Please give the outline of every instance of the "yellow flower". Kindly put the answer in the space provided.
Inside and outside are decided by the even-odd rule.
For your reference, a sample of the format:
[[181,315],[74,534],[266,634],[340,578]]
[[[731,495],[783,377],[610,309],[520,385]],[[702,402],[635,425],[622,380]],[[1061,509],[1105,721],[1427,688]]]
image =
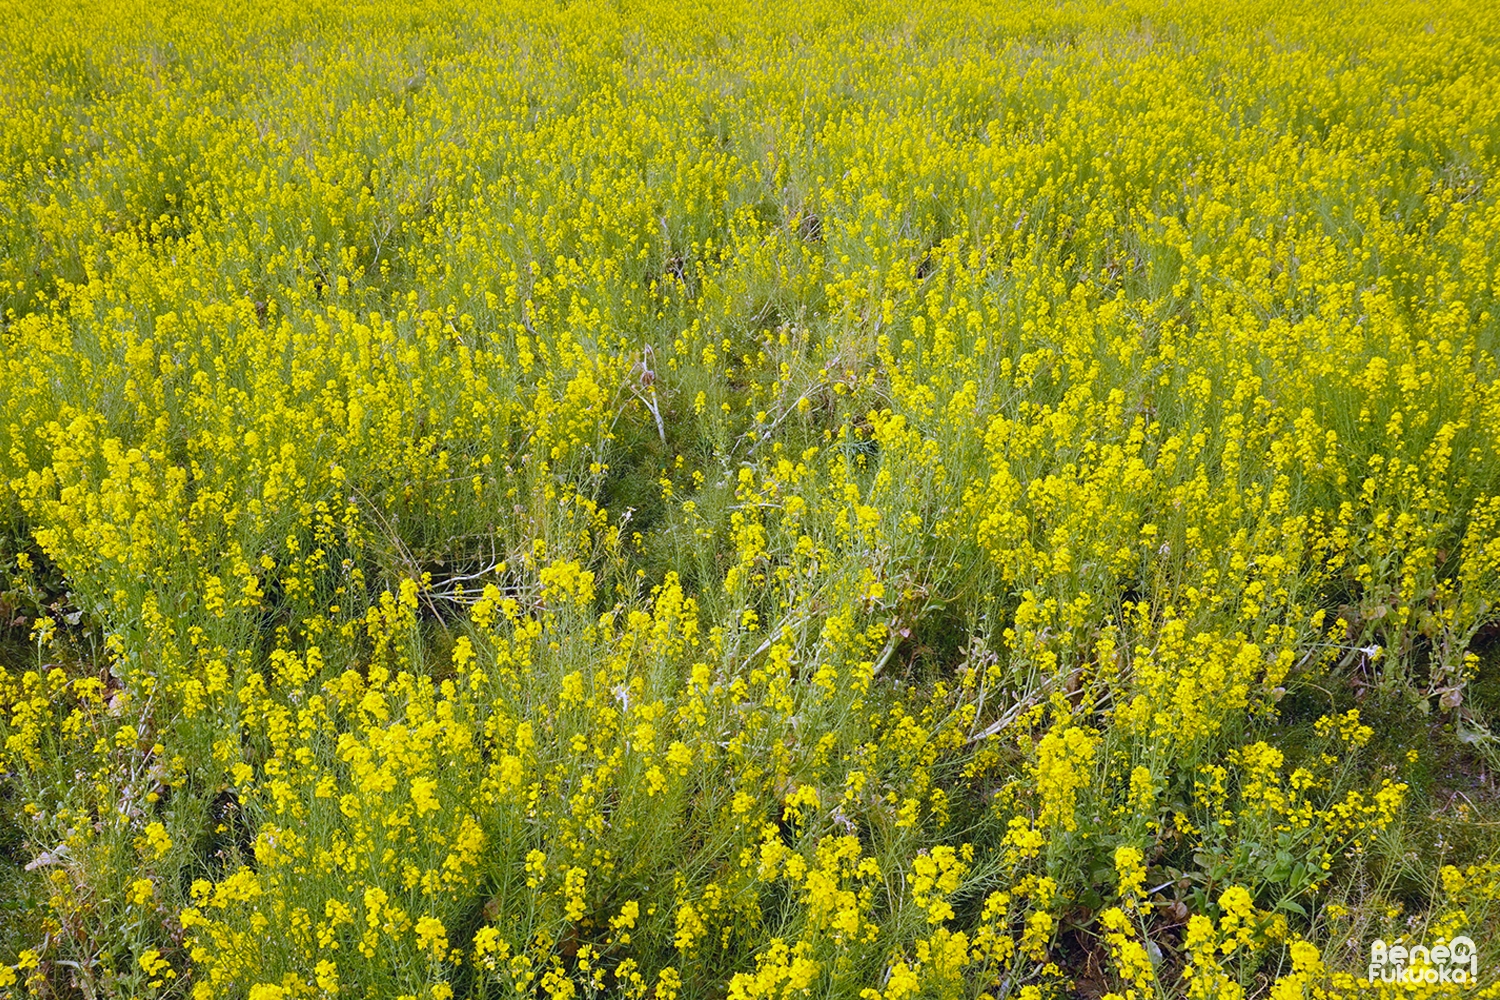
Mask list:
[[149,902],[153,899],[155,890],[154,882],[148,878],[141,878],[133,881],[126,897],[134,904],[141,905]]
[[448,941],[444,924],[435,916],[427,915],[417,919],[414,926],[417,946],[419,950],[430,954],[432,958],[440,961],[445,958],[448,952]]
[[437,783],[433,778],[419,777],[411,780],[411,795],[414,807],[419,815],[424,815],[437,811],[440,807],[440,803],[436,795]]
[[316,965],[314,971],[315,983],[322,992],[329,995],[336,995],[339,991],[339,978],[337,964],[329,959],[321,959]]
[[1143,890],[1146,873],[1143,863],[1145,855],[1137,848],[1125,844],[1116,848],[1114,859],[1118,880],[1118,892],[1122,899],[1134,900]]
[[1079,790],[1087,787],[1090,781],[1089,771],[1099,739],[1097,735],[1079,727],[1063,726],[1049,731],[1038,744],[1035,774],[1038,792],[1042,805],[1037,822],[1039,827],[1059,827],[1066,831],[1077,830],[1076,801]]

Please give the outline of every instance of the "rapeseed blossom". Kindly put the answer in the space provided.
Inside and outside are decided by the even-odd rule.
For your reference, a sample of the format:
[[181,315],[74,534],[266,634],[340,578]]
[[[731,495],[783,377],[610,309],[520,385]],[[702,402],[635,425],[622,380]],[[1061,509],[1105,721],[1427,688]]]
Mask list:
[[[1432,790],[1494,749],[1485,723],[1500,586],[1500,391],[1496,391],[1500,18],[1486,7],[1408,2],[1311,8],[1278,0],[804,6],[257,2],[233,9],[110,1],[13,6],[0,29],[0,646],[0,888],[24,902],[0,915],[0,996],[681,999],[1343,996],[1362,993],[1361,939],[1482,938],[1500,913],[1491,805]],[[1415,719],[1421,747],[1391,747],[1394,721]]]

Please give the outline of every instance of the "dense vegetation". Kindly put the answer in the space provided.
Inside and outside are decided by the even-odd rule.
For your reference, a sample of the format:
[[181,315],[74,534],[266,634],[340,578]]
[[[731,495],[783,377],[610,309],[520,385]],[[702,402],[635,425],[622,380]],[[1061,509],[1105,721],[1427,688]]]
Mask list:
[[0,997],[649,997],[655,1000],[1342,996],[1363,990],[1370,944],[1475,938],[1484,982],[1500,962],[1500,656],[1500,335],[1500,14],[1462,3],[1123,2],[810,4],[184,2],[0,2]]

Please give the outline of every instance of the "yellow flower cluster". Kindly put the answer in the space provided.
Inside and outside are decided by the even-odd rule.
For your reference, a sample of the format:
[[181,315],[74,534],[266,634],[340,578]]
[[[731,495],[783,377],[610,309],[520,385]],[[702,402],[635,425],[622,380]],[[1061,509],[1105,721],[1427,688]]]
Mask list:
[[0,919],[0,997],[748,1000],[966,1000],[1354,995],[1365,941],[1471,936],[1500,970],[1500,883],[1492,699],[1500,587],[1500,12],[1444,0],[1314,6],[1281,0],[741,4],[255,1],[236,7],[106,1],[7,5],[0,31]]

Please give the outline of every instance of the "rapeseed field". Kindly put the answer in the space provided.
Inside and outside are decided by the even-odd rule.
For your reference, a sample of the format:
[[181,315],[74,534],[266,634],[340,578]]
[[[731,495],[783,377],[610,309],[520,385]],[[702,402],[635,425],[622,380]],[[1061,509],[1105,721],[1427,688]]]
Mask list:
[[0,0],[0,997],[447,1000],[532,996],[556,1000],[995,1000],[1500,995],[1500,8],[1448,1],[1133,0],[739,3],[595,2]]

